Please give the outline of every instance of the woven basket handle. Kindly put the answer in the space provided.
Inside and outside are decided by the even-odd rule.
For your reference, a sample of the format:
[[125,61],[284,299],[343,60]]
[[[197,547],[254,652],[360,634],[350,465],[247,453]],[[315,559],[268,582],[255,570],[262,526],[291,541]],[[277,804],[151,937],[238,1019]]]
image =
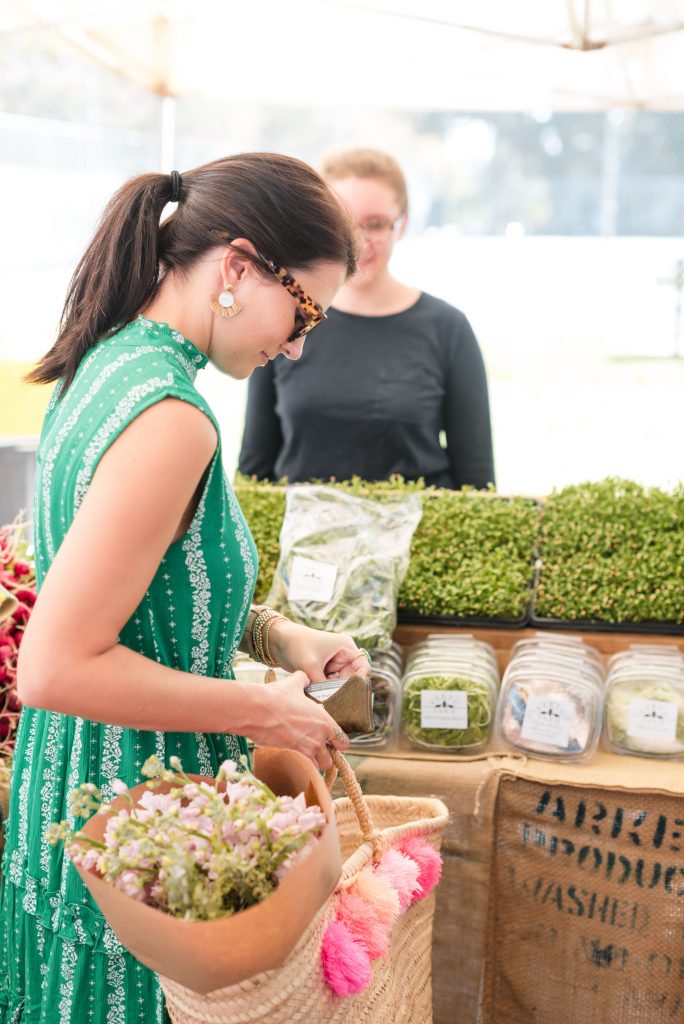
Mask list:
[[382,835],[374,826],[369,808],[363,795],[358,781],[352,768],[344,756],[334,747],[328,745],[328,750],[334,766],[327,770],[324,777],[327,788],[331,791],[336,780],[338,772],[356,814],[363,840],[371,843],[373,854],[373,859],[376,863],[381,857],[385,845]]

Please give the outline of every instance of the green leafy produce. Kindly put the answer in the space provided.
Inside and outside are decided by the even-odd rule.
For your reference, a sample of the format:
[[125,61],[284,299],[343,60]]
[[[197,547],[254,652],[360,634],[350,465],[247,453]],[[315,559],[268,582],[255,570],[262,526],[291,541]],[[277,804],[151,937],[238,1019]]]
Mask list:
[[532,564],[536,551],[539,522],[539,509],[536,503],[520,496],[507,499],[468,489],[457,491],[433,489],[426,493],[423,504],[423,516],[413,540],[409,565],[399,596],[399,609],[427,616],[474,617],[516,619],[523,617],[531,594]]
[[[381,500],[387,495],[420,489],[423,495],[423,515],[412,541],[409,566],[398,595],[399,610],[420,615],[462,618],[517,619],[523,616],[530,594],[531,563],[541,545],[542,566],[535,592],[535,613],[542,618],[574,621],[684,623],[684,486],[669,493],[612,477],[601,482],[578,484],[551,495],[542,511],[536,503],[521,497],[507,499],[468,489],[460,491],[440,490],[396,479],[376,484],[357,480],[332,484],[354,494]],[[234,485],[259,550],[260,563],[255,600],[265,601],[279,556],[279,535],[285,508],[285,486],[240,479]]]
[[[420,492],[423,496],[423,514],[412,541],[409,566],[399,593],[398,604],[400,610],[427,616],[518,618],[523,615],[530,596],[531,562],[535,554],[539,525],[539,509],[535,502],[519,497],[506,499],[470,489],[459,491],[427,488],[420,482],[406,482],[398,478],[373,484],[356,478],[350,481],[330,483],[351,494],[381,501],[405,493]],[[255,600],[262,604],[268,594],[279,555],[279,535],[285,508],[285,486],[237,477],[235,490],[257,545],[260,561]]]
[[[422,746],[452,748],[465,748],[483,745],[489,738],[494,709],[494,696],[491,688],[484,682],[457,676],[430,675],[407,681],[404,688],[402,713],[405,737]],[[421,723],[421,694],[423,690],[442,691],[466,691],[468,703],[468,727],[463,729],[435,728],[424,727]]]
[[[267,602],[295,621],[312,627],[351,635],[357,643],[369,649],[385,650],[390,646],[397,619],[397,596],[401,580],[407,568],[411,538],[421,518],[421,494],[392,495],[388,501],[373,500],[323,485],[308,485],[291,489],[287,496],[286,512],[280,536],[280,557]],[[311,579],[317,580],[312,592]]]
[[[605,716],[607,738],[613,746],[640,754],[667,756],[684,754],[684,694],[681,686],[671,682],[648,677],[646,672],[642,678],[630,678],[616,683],[607,691]],[[630,735],[629,728],[630,710],[631,702],[636,698],[649,701],[656,701],[674,704],[677,709],[677,720],[675,737],[671,739],[654,736],[640,736]]]
[[684,487],[680,486],[670,494],[655,488],[649,489],[627,480],[610,478],[603,481],[572,486],[550,496],[543,512],[541,552],[542,567],[535,597],[535,615],[546,618],[620,623],[661,622],[684,623]]

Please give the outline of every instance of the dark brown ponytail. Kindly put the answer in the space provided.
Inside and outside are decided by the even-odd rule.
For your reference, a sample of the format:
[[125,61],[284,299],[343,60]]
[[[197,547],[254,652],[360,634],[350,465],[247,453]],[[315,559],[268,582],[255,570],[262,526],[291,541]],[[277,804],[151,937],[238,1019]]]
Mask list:
[[301,161],[274,153],[248,153],[219,160],[182,174],[178,209],[160,226],[160,218],[175,185],[171,175],[148,173],[130,180],[114,196],[106,208],[101,221],[70,282],[55,345],[27,377],[28,382],[47,383],[62,378],[64,395],[84,355],[99,341],[132,321],[154,296],[164,272],[171,268],[186,272],[206,251],[240,237],[248,238],[261,253],[289,269],[305,269],[320,260],[343,263],[350,275],[357,267],[353,227],[343,207],[317,173]]

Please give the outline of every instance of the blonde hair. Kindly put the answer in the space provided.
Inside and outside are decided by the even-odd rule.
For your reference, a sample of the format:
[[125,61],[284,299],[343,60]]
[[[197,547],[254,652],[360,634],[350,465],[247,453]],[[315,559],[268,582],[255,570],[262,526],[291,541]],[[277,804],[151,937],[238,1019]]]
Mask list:
[[397,161],[389,154],[383,151],[370,148],[355,148],[329,152],[324,155],[320,163],[320,175],[328,182],[350,177],[378,179],[387,183],[396,194],[402,216],[408,213],[408,197],[406,179]]

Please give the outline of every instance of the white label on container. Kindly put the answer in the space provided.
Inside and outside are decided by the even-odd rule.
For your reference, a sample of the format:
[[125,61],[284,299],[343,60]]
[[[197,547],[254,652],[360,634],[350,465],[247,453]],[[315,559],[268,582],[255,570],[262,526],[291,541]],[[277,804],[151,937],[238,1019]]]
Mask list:
[[627,733],[629,737],[644,739],[655,738],[670,742],[676,738],[676,732],[678,712],[678,706],[672,702],[639,698],[634,698],[630,701]]
[[466,692],[457,690],[421,690],[421,728],[465,729],[468,725],[468,704]]
[[573,704],[568,700],[531,695],[528,699],[522,726],[521,735],[523,739],[541,742],[563,748],[569,747],[570,731],[573,715]]
[[292,566],[287,598],[292,601],[309,601],[325,603],[332,598],[337,574],[337,565],[318,561],[301,556],[294,556]]

